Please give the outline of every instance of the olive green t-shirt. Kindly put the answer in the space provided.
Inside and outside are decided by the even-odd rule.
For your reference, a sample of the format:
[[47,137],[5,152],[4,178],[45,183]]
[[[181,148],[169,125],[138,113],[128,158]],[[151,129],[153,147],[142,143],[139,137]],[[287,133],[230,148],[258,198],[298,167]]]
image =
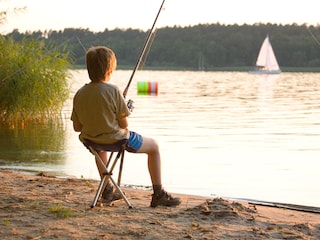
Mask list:
[[120,93],[118,87],[109,83],[94,83],[93,82],[86,84],[78,90],[73,99],[73,108],[71,118],[71,120],[78,124],[82,124],[82,129],[79,137],[82,142],[85,138],[99,144],[109,144],[114,143],[120,140],[129,138],[129,131],[120,127],[118,123],[118,119],[129,116],[130,112],[123,97]]

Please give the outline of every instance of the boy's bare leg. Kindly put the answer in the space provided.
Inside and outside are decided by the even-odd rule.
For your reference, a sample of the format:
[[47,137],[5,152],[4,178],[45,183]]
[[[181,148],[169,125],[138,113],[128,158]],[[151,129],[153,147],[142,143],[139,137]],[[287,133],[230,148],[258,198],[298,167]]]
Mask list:
[[159,147],[157,143],[154,139],[143,137],[143,143],[141,147],[137,152],[140,153],[146,153],[148,156],[148,168],[151,179],[153,185],[160,185],[162,184],[161,173],[161,160],[160,156]]
[[[105,151],[100,151],[99,154],[99,156],[104,164],[106,165],[108,161],[107,154],[107,152]],[[97,167],[101,178],[103,177],[103,172],[104,172],[102,168],[101,169],[97,163]]]
[[143,137],[143,143],[141,147],[138,151],[138,153],[146,153],[148,156],[148,167],[153,187],[154,195],[153,193],[150,207],[156,207],[160,205],[167,206],[178,206],[181,202],[179,198],[174,198],[169,194],[162,188],[161,169],[161,160],[159,148],[158,143],[154,139]]
[[[107,200],[110,201],[119,199],[122,197],[118,196],[114,195],[113,191],[114,189],[114,188],[112,184],[110,179],[109,179],[104,190],[102,194],[102,198]],[[108,156],[106,151],[100,151],[99,154],[99,156],[104,164],[105,166],[108,162]],[[97,164],[97,166],[101,179],[102,179],[104,171],[105,170],[98,165],[100,164]]]

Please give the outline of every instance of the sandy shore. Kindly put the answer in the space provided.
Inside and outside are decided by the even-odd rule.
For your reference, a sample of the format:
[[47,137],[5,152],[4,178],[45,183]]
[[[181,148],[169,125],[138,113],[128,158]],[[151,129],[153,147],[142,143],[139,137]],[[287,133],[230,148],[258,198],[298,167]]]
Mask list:
[[124,201],[119,201],[110,206],[99,204],[94,208],[89,208],[99,182],[82,179],[64,179],[42,176],[35,176],[3,170],[0,173],[1,186],[0,191],[0,239],[320,239],[320,214],[254,205],[243,202],[234,202],[219,198],[215,199],[207,199],[193,196],[181,195],[183,203],[177,208],[159,207],[154,209],[149,207],[151,191],[128,188],[123,188],[134,209],[129,209]]

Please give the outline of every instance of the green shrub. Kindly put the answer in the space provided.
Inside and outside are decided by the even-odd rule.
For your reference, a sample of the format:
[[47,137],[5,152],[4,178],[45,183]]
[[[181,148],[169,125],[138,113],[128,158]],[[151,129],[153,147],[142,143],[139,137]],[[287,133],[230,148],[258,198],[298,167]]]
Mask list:
[[65,208],[63,207],[59,204],[52,206],[49,208],[49,212],[51,213],[55,213],[58,217],[62,218],[66,218],[70,217],[72,212],[71,209]]
[[40,121],[44,122],[54,118],[60,117],[60,112],[65,101],[69,97],[68,74],[68,69],[70,66],[68,59],[68,54],[56,51],[54,47],[47,48],[42,41],[32,40],[26,38],[19,42],[15,42],[12,38],[8,38],[0,36],[0,118],[0,122],[14,125],[18,123],[24,124],[29,121]]

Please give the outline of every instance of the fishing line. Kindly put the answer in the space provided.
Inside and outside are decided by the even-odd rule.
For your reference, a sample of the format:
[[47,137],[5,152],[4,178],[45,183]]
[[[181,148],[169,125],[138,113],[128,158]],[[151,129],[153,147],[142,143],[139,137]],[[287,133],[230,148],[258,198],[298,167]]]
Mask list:
[[84,46],[79,38],[80,37],[76,37],[79,43],[83,49],[85,53],[87,52],[86,48]]
[[[156,35],[153,34],[153,30],[156,24],[158,18],[165,2],[165,0],[163,0],[163,1],[159,9],[155,19],[151,28],[148,34],[141,52],[139,56],[137,61],[130,78],[126,87],[123,93],[123,97],[126,98],[127,93],[136,71],[139,67],[142,61],[143,57],[146,59],[146,56],[144,57],[145,54],[149,44],[152,37]],[[149,52],[151,45],[150,43],[149,50],[146,52]]]
[[144,55],[141,60],[140,66],[139,66],[141,70],[145,64],[150,51],[151,47],[156,35],[157,31],[157,29],[155,29],[154,32],[153,32],[147,48]]
[[320,47],[320,42],[318,40],[311,31],[307,25],[306,27],[308,31],[312,37],[316,42]]

